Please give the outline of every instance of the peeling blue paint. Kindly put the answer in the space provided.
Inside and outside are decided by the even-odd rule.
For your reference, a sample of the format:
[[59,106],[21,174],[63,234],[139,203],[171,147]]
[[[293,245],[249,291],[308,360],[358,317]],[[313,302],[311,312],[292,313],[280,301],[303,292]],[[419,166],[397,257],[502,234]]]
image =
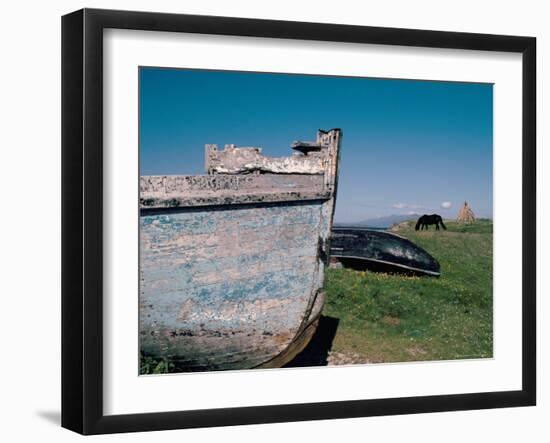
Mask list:
[[[215,331],[250,342],[245,348],[255,348],[261,339],[261,351],[255,351],[265,358],[286,346],[300,325],[312,293],[318,284],[315,278],[318,265],[319,227],[322,222],[322,203],[273,206],[252,205],[234,210],[181,211],[167,215],[159,214],[141,216],[141,249],[140,256],[141,282],[140,305],[140,329],[142,333],[142,349],[153,351],[163,341],[186,340],[191,342],[189,334],[198,334],[202,331]],[[172,337],[161,338],[167,331],[171,331]]]

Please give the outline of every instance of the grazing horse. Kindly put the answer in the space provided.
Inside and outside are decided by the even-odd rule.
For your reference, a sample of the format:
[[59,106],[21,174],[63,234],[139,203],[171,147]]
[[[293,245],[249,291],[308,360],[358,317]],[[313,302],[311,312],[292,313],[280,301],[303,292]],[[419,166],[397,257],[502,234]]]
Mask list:
[[439,230],[439,223],[445,230],[447,229],[443,222],[441,215],[435,214],[429,215],[425,214],[419,218],[415,227],[416,231],[425,229],[428,230],[428,226],[435,224],[436,226],[436,230]]

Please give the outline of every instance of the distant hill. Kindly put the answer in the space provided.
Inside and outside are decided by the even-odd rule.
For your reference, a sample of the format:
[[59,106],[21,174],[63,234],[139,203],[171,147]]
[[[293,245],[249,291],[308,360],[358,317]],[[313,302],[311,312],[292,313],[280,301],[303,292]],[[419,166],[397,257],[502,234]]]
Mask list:
[[400,223],[407,220],[417,219],[421,214],[405,214],[407,215],[399,214],[394,214],[388,216],[380,217],[352,223],[335,223],[334,225],[338,227],[352,226],[374,228],[387,228],[395,224]]

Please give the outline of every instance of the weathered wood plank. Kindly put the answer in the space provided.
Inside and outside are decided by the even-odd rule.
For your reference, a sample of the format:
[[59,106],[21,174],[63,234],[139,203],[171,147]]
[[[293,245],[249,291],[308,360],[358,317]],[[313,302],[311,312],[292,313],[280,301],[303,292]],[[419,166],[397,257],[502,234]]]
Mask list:
[[213,205],[242,204],[258,202],[276,202],[324,199],[330,198],[330,193],[325,189],[323,175],[278,174],[255,174],[241,175],[218,174],[214,175],[143,176],[140,179],[140,208],[160,208],[191,207]]
[[233,216],[240,229],[245,228],[271,228],[277,226],[287,226],[299,224],[310,224],[318,221],[319,204],[297,202],[293,204],[281,204],[276,206],[262,205],[262,211],[257,211],[254,206],[228,206],[204,209],[199,211],[183,209],[173,213],[163,213],[150,215],[143,213],[141,222],[144,228],[155,228],[154,233],[162,238],[162,242],[167,237],[174,237],[172,232],[179,232],[187,235],[210,234],[217,232],[224,236],[233,229],[235,225],[225,223],[226,212],[234,212]]
[[217,173],[230,174],[248,173],[256,171],[274,173],[297,174],[323,174],[325,169],[324,164],[325,157],[323,152],[312,152],[307,155],[300,153],[295,153],[295,155],[284,157],[269,157],[263,156],[261,148],[253,147],[248,148],[244,147],[238,148],[233,145],[226,145],[225,150],[219,150],[217,145],[205,145],[205,153],[206,167],[209,174]]

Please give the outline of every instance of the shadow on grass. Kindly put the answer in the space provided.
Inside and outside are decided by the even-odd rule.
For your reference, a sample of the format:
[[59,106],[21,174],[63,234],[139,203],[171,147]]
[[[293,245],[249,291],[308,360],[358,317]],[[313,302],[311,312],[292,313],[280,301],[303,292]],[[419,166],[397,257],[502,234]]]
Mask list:
[[327,366],[328,362],[327,363],[328,354],[332,347],[332,344],[336,334],[339,322],[339,319],[333,317],[321,316],[319,320],[319,324],[315,333],[306,348],[291,361],[284,365],[285,368],[296,367]]

